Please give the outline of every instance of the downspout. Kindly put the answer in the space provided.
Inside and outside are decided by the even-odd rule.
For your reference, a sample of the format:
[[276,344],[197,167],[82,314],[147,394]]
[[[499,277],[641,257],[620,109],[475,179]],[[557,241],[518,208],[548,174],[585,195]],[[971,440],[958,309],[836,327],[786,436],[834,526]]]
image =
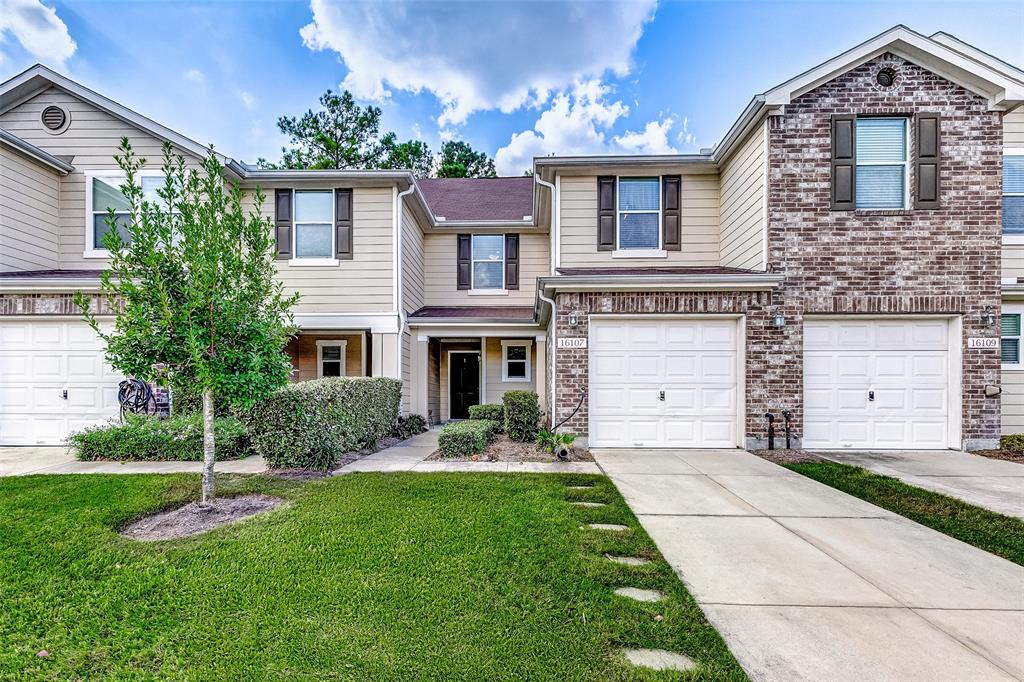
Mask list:
[[402,366],[403,336],[407,322],[404,307],[402,284],[402,246],[401,229],[403,198],[415,191],[415,178],[409,188],[395,195],[394,210],[394,234],[397,246],[395,267],[397,274],[396,280],[397,302],[397,311],[399,319],[399,326],[397,339],[396,376],[400,381],[402,377]]
[[534,177],[536,182],[542,186],[547,187],[551,193],[551,211],[549,228],[551,233],[550,266],[550,275],[556,275],[558,247],[559,232],[557,222],[559,218],[557,208],[558,197],[556,185],[542,179],[535,173]]
[[[555,423],[556,411],[556,382],[557,326],[556,305],[554,300],[545,296],[541,282],[538,282],[537,293],[539,299],[549,304],[551,308],[552,330],[548,345],[548,352],[552,369],[548,394],[550,417],[549,424],[553,427]],[[556,226],[556,222],[558,215],[556,209],[558,197],[555,184],[544,180],[535,172],[534,177],[537,183],[549,189],[551,193],[551,212],[550,219],[551,241],[551,274],[555,275],[556,265],[557,242],[558,236]]]

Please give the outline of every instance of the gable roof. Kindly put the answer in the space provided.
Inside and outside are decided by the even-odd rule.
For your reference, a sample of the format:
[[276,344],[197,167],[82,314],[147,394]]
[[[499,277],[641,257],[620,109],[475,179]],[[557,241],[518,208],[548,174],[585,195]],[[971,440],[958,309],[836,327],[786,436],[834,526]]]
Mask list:
[[441,224],[447,221],[518,222],[532,220],[534,178],[526,176],[514,177],[482,178],[434,178],[418,179],[417,184],[437,221]]
[[0,143],[21,153],[37,162],[50,168],[60,174],[65,175],[73,171],[74,167],[69,163],[24,140],[4,129],[0,129]]

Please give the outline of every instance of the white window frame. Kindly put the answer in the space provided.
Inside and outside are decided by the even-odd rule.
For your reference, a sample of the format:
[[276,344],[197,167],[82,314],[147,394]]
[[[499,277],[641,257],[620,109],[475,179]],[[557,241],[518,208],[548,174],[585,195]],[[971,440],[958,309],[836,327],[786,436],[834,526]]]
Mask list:
[[[96,209],[93,204],[93,186],[94,180],[99,179],[119,189],[127,180],[125,173],[118,171],[91,171],[85,173],[85,248],[82,257],[92,259],[106,259],[110,258],[110,251],[94,242],[94,214],[99,213],[106,214],[106,209]],[[136,172],[136,177],[164,177],[163,171],[154,170],[140,170]]]
[[[334,189],[316,188],[292,189],[292,222],[291,237],[292,257],[288,260],[290,266],[315,266],[338,265],[339,261],[335,256],[337,252],[337,244],[336,213],[337,207]],[[328,193],[331,197],[331,217],[329,222],[331,238],[331,248],[329,257],[299,257],[296,249],[298,226],[302,224],[322,224],[318,222],[297,222],[297,212],[298,194],[306,194],[319,193]]]
[[317,378],[323,378],[323,349],[326,347],[336,347],[340,348],[340,377],[348,376],[347,371],[347,340],[316,340],[317,354]]
[[[1002,234],[1002,243],[1012,245],[1024,245],[1024,235],[1019,234],[1009,235]],[[1024,148],[1013,148],[1007,147],[1003,149],[1003,156],[1024,156]],[[1002,192],[1002,188],[1000,188],[1000,199],[1004,196],[1024,196],[1022,193],[1011,193],[1007,194]]]
[[[471,233],[470,283],[471,287],[469,291],[469,295],[492,295],[496,296],[509,295],[506,286],[506,255],[505,233]],[[502,282],[500,288],[477,288],[475,282],[475,264],[478,262],[496,262],[489,259],[475,259],[475,238],[478,236],[497,236],[501,237],[501,243],[502,255],[500,261],[502,265],[501,270]]]
[[[854,197],[855,211],[864,212],[892,211],[897,210],[908,210],[910,206],[910,194],[911,190],[910,165],[911,161],[910,148],[911,143],[910,116],[864,116],[855,119],[855,129],[857,120],[902,120],[904,125],[904,159],[902,163],[903,169],[904,189],[902,205],[898,207],[874,208],[861,208],[856,205],[856,191]],[[898,166],[901,162],[885,161],[865,161],[855,160],[854,173],[856,177],[856,167],[863,166]]]
[[[502,383],[532,383],[532,340],[501,340],[502,354]],[[517,377],[509,377],[508,370],[507,347],[526,347],[525,370],[525,376],[521,378]]]
[[1002,370],[1011,371],[1024,371],[1024,304],[1014,304],[1004,303],[1001,308],[1000,316],[1013,315],[1021,315],[1021,335],[1015,336],[1003,336],[1000,322],[1000,342],[1005,338],[1014,338],[1018,339],[1018,362],[1014,363],[1001,363]]
[[[663,247],[663,237],[662,230],[663,220],[662,216],[663,206],[663,180],[661,176],[624,175],[626,176],[616,176],[616,240],[615,249],[612,253],[612,258],[658,258],[667,257],[667,253]],[[622,248],[621,243],[621,217],[623,213],[632,214],[656,214],[658,218],[657,224],[658,244],[657,248]],[[642,179],[647,180],[654,179],[658,180],[658,210],[631,210],[625,211],[620,208],[621,195],[620,184],[622,179]]]

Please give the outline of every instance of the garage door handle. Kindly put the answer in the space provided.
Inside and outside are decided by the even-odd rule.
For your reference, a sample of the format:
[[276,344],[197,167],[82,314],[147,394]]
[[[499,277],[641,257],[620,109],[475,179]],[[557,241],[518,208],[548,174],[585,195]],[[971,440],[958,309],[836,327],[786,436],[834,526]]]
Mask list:
[[665,401],[665,392],[666,391],[663,390],[659,391],[659,398],[658,396],[659,401]]
[[868,397],[869,401],[874,401],[875,399],[875,394],[873,390],[868,391]]
[[65,401],[68,397],[68,393],[67,389],[63,389],[62,392],[62,397]]

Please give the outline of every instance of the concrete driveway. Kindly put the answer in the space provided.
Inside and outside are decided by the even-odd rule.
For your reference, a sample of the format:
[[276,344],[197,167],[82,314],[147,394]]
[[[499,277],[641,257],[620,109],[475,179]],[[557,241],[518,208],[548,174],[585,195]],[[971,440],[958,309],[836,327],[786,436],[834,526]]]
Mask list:
[[1024,568],[741,451],[659,451],[611,450],[593,452],[600,466],[611,477],[643,525],[751,677],[757,680],[1024,680]]
[[[36,474],[75,474],[79,473],[134,474],[198,472],[202,470],[202,462],[88,462],[78,461],[71,450],[65,447],[0,447],[0,477]],[[251,456],[244,459],[218,462],[216,468],[219,473],[261,473],[267,469],[262,457]]]
[[969,503],[1006,515],[1024,519],[1024,465],[955,451],[901,452],[830,452],[816,452],[816,454],[831,460],[867,469],[876,473],[897,478],[909,484],[958,498]]

